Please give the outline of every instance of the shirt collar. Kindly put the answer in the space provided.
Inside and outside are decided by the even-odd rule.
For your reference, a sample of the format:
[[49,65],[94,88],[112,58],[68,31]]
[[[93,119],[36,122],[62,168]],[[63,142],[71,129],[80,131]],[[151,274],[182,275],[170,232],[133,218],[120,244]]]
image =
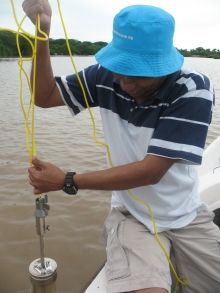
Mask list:
[[157,92],[153,95],[154,97],[154,99],[158,99],[162,100],[165,94],[176,81],[179,76],[181,71],[179,70],[167,76],[166,80],[164,82]]

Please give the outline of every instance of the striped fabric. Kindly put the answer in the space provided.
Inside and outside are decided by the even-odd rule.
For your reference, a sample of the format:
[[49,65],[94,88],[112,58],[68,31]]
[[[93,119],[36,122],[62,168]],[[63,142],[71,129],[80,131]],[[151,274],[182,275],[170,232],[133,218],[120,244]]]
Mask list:
[[[119,82],[114,78],[113,74],[97,64],[86,69],[79,73],[84,86],[90,107],[100,106],[104,132],[106,142],[109,146],[113,163],[116,166],[125,164],[143,159],[147,154],[151,154],[175,159],[179,159],[179,163],[174,164],[157,185],[137,188],[133,190],[136,196],[143,198],[148,202],[153,210],[159,231],[182,226],[191,220],[196,215],[196,211],[207,208],[200,200],[198,193],[198,177],[196,169],[196,164],[201,164],[203,151],[206,139],[208,127],[211,121],[214,99],[214,90],[212,84],[206,76],[194,71],[182,69],[168,76],[161,88],[152,97],[137,105],[134,99],[121,89]],[[56,77],[56,81],[62,97],[73,116],[81,112],[86,106],[79,84],[75,75]],[[152,224],[145,207],[128,199],[127,191],[113,191],[112,206],[123,205],[153,232]],[[170,202],[172,196],[172,206]]]

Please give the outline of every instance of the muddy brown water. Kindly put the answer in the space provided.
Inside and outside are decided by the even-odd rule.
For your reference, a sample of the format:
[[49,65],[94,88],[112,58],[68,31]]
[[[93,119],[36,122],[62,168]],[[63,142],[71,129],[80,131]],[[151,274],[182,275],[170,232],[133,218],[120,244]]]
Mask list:
[[[0,66],[1,77],[0,82],[0,261],[0,293],[28,293],[30,288],[28,269],[31,262],[40,257],[39,240],[35,230],[35,220],[34,216],[35,204],[35,197],[28,182],[27,168],[29,167],[29,158],[25,143],[24,120],[19,101],[19,84],[17,59],[0,59]],[[110,209],[111,192],[83,191],[74,196],[70,196],[61,192],[52,192],[48,193],[50,208],[49,214],[46,218],[46,224],[50,226],[50,231],[46,232],[44,239],[45,245],[45,256],[53,259],[57,262],[58,268],[57,291],[61,293],[77,293],[99,267],[105,259],[105,247],[98,242],[103,223]],[[37,156],[44,161],[50,161],[66,171],[83,172],[102,169],[106,166],[105,148],[93,142],[91,119],[86,110],[74,119],[69,112],[66,107],[51,109],[40,109],[36,107],[35,112],[35,136],[37,147]],[[214,84],[216,93],[216,105],[212,124],[209,129],[206,146],[210,144],[220,133],[220,60],[197,58],[186,58],[185,67],[197,70],[209,76]],[[54,74],[61,75],[69,74],[73,72],[71,64],[68,57],[53,57],[52,62],[54,70]],[[78,70],[95,63],[94,56],[87,57],[75,57],[75,62]],[[103,136],[99,109],[92,109],[97,128],[97,138],[103,141]],[[24,87],[24,102],[27,106],[29,96],[27,87]],[[30,71],[30,64],[25,65],[28,74]]]

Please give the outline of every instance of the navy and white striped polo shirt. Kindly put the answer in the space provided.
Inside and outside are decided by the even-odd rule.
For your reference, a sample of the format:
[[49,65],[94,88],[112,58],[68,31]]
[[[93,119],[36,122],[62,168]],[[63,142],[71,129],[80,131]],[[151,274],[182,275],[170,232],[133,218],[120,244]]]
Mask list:
[[[93,107],[99,106],[101,114],[105,139],[109,147],[114,166],[122,165],[141,160],[148,154],[176,159],[180,160],[172,166],[158,184],[135,188],[131,190],[136,196],[144,200],[150,205],[154,215],[158,231],[181,227],[189,223],[195,218],[197,211],[207,209],[206,205],[200,201],[198,193],[198,178],[196,165],[201,164],[203,151],[206,139],[208,127],[211,121],[214,97],[214,89],[208,78],[198,72],[182,69],[168,76],[158,92],[140,104],[136,103],[134,99],[121,89],[119,82],[114,78],[113,74],[97,64],[86,69],[79,73],[82,82],[85,89],[89,105]],[[64,101],[73,115],[80,113],[86,106],[80,85],[75,75],[56,77],[57,85]],[[153,232],[153,225],[146,206],[133,200],[126,191],[113,191],[112,200],[112,207],[125,206],[133,215]]]

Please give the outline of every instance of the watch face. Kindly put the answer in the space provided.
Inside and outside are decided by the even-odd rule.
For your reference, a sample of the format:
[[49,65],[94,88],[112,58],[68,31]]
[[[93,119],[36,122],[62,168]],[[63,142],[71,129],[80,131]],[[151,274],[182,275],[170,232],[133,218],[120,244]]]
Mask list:
[[76,187],[69,184],[67,185],[62,189],[67,193],[70,194],[76,194],[77,192],[77,188]]

